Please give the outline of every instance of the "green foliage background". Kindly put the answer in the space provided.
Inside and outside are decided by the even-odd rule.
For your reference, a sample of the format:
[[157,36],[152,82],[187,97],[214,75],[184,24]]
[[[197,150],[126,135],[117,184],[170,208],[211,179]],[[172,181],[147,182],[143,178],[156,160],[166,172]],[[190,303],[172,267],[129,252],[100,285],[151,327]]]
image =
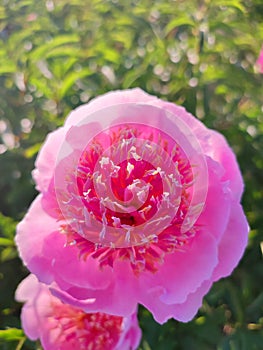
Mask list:
[[138,86],[150,93],[184,106],[211,128],[216,129],[225,135],[237,155],[246,185],[243,203],[251,228],[247,250],[240,264],[231,276],[216,283],[204,300],[202,307],[193,321],[183,324],[172,320],[161,326],[155,323],[147,311],[140,308],[140,319],[143,335],[140,349],[147,350],[192,350],[259,350],[263,348],[263,272],[261,243],[263,239],[263,195],[263,77],[255,65],[263,40],[263,4],[261,0],[104,0],[46,0],[1,0],[0,7],[0,211],[0,348],[4,350],[22,350],[40,349],[40,345],[27,341],[20,328],[19,314],[21,306],[14,301],[14,291],[20,280],[28,273],[19,259],[13,242],[16,224],[23,216],[36,194],[31,175],[37,153],[47,133],[61,125],[70,110],[98,95],[111,90],[129,88]]

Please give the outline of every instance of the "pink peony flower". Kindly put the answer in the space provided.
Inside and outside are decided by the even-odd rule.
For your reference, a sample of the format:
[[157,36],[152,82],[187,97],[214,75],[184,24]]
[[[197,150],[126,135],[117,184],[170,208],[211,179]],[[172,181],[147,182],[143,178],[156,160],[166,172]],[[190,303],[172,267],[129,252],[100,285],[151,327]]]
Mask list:
[[42,345],[45,350],[70,350],[74,349],[83,350],[125,350],[137,349],[141,336],[141,331],[138,324],[136,313],[126,318],[100,313],[92,313],[88,314],[77,308],[63,303],[51,294],[47,286],[39,282],[34,275],[30,275],[20,283],[16,292],[16,300],[22,302],[26,302],[22,309],[22,326],[27,336],[32,340],[40,339]]
[[28,269],[51,288],[52,293],[65,302],[80,308],[87,312],[104,312],[117,315],[127,316],[135,312],[138,302],[150,310],[157,322],[162,323],[171,318],[186,322],[193,318],[214,281],[229,275],[239,262],[247,243],[248,225],[240,203],[244,185],[235,156],[222,135],[207,128],[182,107],[156,98],[138,89],[108,93],[78,108],[69,115],[64,126],[49,135],[38,156],[33,174],[40,194],[34,201],[22,222],[18,225],[16,241],[21,257]]
[[257,62],[256,62],[259,68],[259,72],[262,73],[263,73],[263,47],[262,47],[258,58]]

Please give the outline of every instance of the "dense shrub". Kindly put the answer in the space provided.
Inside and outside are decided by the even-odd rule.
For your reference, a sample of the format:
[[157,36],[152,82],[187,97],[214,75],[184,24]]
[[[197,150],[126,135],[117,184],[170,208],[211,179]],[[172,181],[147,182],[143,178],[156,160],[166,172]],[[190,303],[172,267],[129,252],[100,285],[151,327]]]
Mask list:
[[36,345],[25,339],[19,321],[20,305],[14,302],[14,291],[20,280],[28,273],[19,259],[13,241],[16,223],[22,218],[36,194],[31,175],[37,153],[47,133],[61,125],[70,110],[98,95],[113,90],[138,86],[150,93],[184,106],[211,128],[216,129],[225,135],[237,155],[246,185],[243,203],[251,228],[248,246],[244,257],[232,276],[216,283],[203,302],[203,306],[194,320],[185,325],[172,320],[161,326],[154,322],[147,310],[140,308],[140,323],[144,332],[140,349],[225,350],[261,350],[263,341],[263,271],[262,260],[263,194],[262,186],[263,180],[263,76],[255,65],[263,40],[263,6],[260,0],[199,0],[132,0],[88,0],[50,0],[44,1],[22,0],[4,0],[0,5],[0,227],[0,329],[0,349],[40,349]]

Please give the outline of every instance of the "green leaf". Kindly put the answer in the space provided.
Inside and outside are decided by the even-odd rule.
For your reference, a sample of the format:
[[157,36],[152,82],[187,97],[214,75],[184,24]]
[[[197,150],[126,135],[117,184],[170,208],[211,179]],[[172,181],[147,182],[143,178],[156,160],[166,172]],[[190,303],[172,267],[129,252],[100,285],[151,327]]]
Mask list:
[[38,153],[39,150],[42,145],[42,143],[37,143],[28,148],[24,151],[24,156],[27,158],[31,158],[37,153]]
[[0,253],[0,261],[3,262],[11,260],[15,258],[16,256],[17,258],[17,251],[15,247],[16,246],[10,247],[11,246],[4,248]]
[[10,341],[18,341],[25,337],[24,333],[22,329],[14,328],[7,328],[9,329],[1,330],[0,331],[0,342],[1,340]]
[[[53,37],[52,40],[39,46],[32,52],[31,57],[34,61],[37,61],[43,59],[43,57],[46,57],[46,54],[51,51],[51,50],[63,45],[67,44],[75,44],[79,42],[79,38],[78,35],[74,34],[69,34],[67,35],[61,35],[57,37]],[[73,51],[73,46],[72,49]]]
[[12,61],[8,60],[10,61],[5,60],[5,62],[1,61],[0,62],[0,74],[4,75],[5,74],[15,73],[17,69],[15,65]]
[[71,87],[75,84],[76,81],[80,79],[88,76],[94,73],[88,68],[85,68],[78,72],[72,71],[74,72],[69,73],[64,79],[62,83],[61,88],[59,92],[60,98],[63,98]]
[[242,12],[243,13],[247,12],[244,6],[241,2],[240,0],[217,0],[216,2],[216,6],[230,7],[236,8]]
[[184,25],[190,26],[194,26],[195,25],[194,21],[190,18],[186,16],[179,16],[173,19],[166,25],[165,30],[165,35],[167,35],[174,29]]
[[0,237],[0,246],[13,246],[14,244],[13,240],[12,240],[5,238]]
[[17,222],[11,218],[4,215],[0,212],[0,234],[5,237],[8,238],[13,239],[13,238],[15,234]]

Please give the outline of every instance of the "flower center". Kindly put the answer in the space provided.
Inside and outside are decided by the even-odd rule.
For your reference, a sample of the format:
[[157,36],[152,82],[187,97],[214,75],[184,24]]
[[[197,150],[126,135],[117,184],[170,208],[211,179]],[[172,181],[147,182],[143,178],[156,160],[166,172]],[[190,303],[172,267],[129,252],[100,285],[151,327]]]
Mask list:
[[89,350],[87,349],[97,350],[102,350],[100,349],[110,350],[114,349],[119,340],[122,331],[123,319],[122,317],[109,315],[102,313],[87,314],[76,308],[60,303],[56,302],[52,302],[52,313],[49,317],[49,322],[53,331],[54,342],[60,344],[66,343],[72,346],[72,348]]
[[77,245],[80,251],[80,256],[85,259],[90,255],[98,260],[101,267],[108,265],[113,266],[114,259],[128,259],[134,272],[138,273],[145,270],[156,271],[165,255],[179,249],[183,249],[184,245],[190,242],[196,231],[194,226],[185,232],[182,231],[182,224],[186,218],[193,193],[194,176],[191,165],[184,151],[171,137],[160,130],[152,127],[147,128],[143,125],[130,123],[122,126],[114,126],[96,135],[87,145],[78,160],[74,173],[68,174],[66,180],[66,190],[62,192],[64,205],[62,211],[67,223],[61,225],[62,229],[67,235],[69,245]]

